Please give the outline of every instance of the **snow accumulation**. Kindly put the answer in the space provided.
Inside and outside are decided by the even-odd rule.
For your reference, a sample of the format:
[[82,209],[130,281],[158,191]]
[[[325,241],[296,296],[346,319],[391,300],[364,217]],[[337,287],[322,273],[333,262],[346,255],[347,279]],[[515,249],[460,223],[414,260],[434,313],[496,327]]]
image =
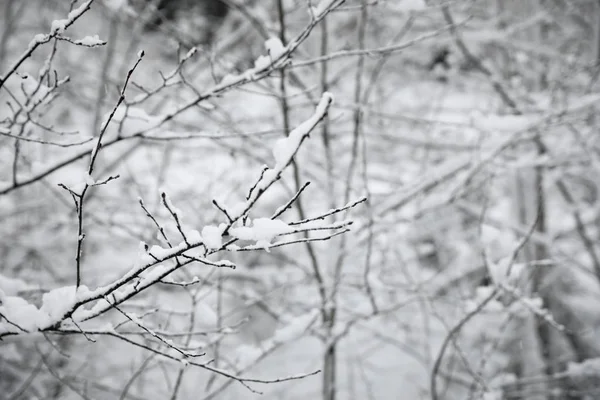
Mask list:
[[71,11],[68,15],[66,19],[54,20],[51,25],[51,34],[59,34],[63,33],[67,26],[84,13],[92,2],[94,0],[89,0],[82,4],[77,8]]
[[265,47],[267,51],[267,55],[262,55],[257,58],[254,64],[254,72],[262,71],[268,68],[273,62],[277,60],[285,53],[286,49],[281,40],[275,37],[271,37],[265,41]]
[[0,300],[2,304],[0,307],[0,314],[2,314],[3,318],[0,322],[0,334],[10,332],[15,332],[15,333],[23,331],[29,332],[37,329],[40,321],[47,322],[49,317],[45,315],[36,307],[20,297],[10,296],[4,296],[0,292]]
[[271,37],[265,41],[265,47],[267,51],[267,55],[261,55],[255,60],[253,68],[247,70],[240,75],[228,74],[223,77],[220,82],[220,86],[230,86],[245,80],[253,80],[255,73],[267,70],[273,63],[284,55],[286,51],[286,48],[281,41],[281,40],[275,37]]
[[158,259],[163,259],[167,257],[172,253],[172,249],[168,248],[161,248],[163,247],[157,245],[153,245],[150,249],[149,252],[150,254]]
[[185,231],[185,233],[187,240],[191,243],[198,243],[202,242],[202,237],[200,233],[196,230],[192,229],[193,230],[189,230]]
[[286,48],[283,44],[280,39],[275,37],[272,37],[265,41],[265,45],[268,54],[272,60],[276,60],[284,54],[286,50]]
[[201,234],[204,243],[207,248],[212,250],[219,249],[222,245],[222,234],[224,230],[223,226],[218,227],[213,225],[206,225],[202,230]]
[[[43,295],[42,300],[42,306],[40,310],[50,316],[51,320],[55,321],[59,319],[74,306],[77,300],[77,290],[75,286],[67,286],[65,287],[57,288]],[[87,288],[82,287],[83,292],[87,291]]]
[[315,112],[312,117],[302,123],[290,132],[289,136],[278,140],[275,144],[272,151],[276,162],[275,170],[281,170],[286,167],[298,149],[303,140],[323,116],[327,107],[333,102],[334,98],[332,94],[328,92],[323,94],[322,98],[317,107]]
[[264,241],[269,242],[279,235],[292,232],[293,228],[286,223],[278,219],[258,218],[253,221],[252,227],[246,226],[231,229],[230,231],[231,235],[241,240],[245,240]]
[[66,28],[66,26],[69,21],[68,19],[63,19],[61,20],[54,20],[51,25],[51,33],[54,34],[58,34],[63,33]]
[[29,303],[23,298],[16,296],[9,296],[0,288],[0,313],[3,317],[0,321],[0,334],[5,333],[32,332],[49,327],[60,321],[67,312],[72,309],[78,300],[87,295],[89,291],[87,287],[81,286],[77,290],[75,286],[65,286],[50,291],[44,294],[42,298],[42,305],[39,309],[34,305]]
[[106,42],[100,39],[98,35],[93,35],[95,36],[87,36],[79,40],[74,41],[75,44],[91,47],[104,45]]
[[49,35],[45,34],[36,34],[30,42],[28,46],[28,50],[26,51],[32,51],[30,50],[39,44],[47,41],[49,37]]
[[221,79],[220,84],[220,85],[225,86],[229,86],[237,82],[241,79],[239,75],[227,74]]
[[258,71],[265,70],[271,63],[271,58],[267,56],[261,55],[255,60],[254,65],[254,69]]

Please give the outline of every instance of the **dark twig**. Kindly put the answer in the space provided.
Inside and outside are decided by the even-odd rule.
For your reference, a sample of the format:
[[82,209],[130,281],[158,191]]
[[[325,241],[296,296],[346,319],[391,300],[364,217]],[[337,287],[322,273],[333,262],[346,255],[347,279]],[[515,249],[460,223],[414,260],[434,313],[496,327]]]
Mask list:
[[301,194],[310,184],[310,182],[306,182],[300,189],[298,189],[294,196],[285,204],[277,209],[273,215],[272,214],[271,219],[276,219],[286,211],[291,208],[293,204],[298,198]]

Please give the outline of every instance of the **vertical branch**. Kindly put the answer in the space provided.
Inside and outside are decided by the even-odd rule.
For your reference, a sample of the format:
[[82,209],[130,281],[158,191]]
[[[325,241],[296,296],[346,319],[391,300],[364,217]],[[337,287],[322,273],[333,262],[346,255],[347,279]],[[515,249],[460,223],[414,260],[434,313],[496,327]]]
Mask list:
[[[318,285],[318,289],[323,307],[322,314],[325,319],[325,312],[326,294],[324,282],[319,264],[313,247],[309,240],[305,244]],[[280,103],[283,120],[284,135],[289,135],[290,129],[289,113],[290,113],[287,96],[286,75],[286,69],[281,67],[280,86]],[[286,29],[285,12],[283,4],[283,0],[277,0],[277,5],[279,22],[280,26],[279,37],[282,43],[286,44]],[[300,175],[299,167],[295,159],[291,159],[291,164],[294,177],[296,192],[302,187]],[[301,219],[306,219],[306,214],[303,205],[302,199],[298,198],[296,202],[296,208]],[[304,231],[303,234],[305,238],[308,238],[308,232]]]
[[[352,179],[357,162],[359,140],[362,130],[362,109],[361,105],[362,85],[362,81],[364,70],[364,55],[359,55],[357,63],[357,67],[355,77],[355,86],[354,97],[355,109],[353,115],[353,138],[350,165],[349,164],[346,180],[347,185],[344,192],[344,203],[348,203],[352,186]],[[368,8],[366,2],[361,9],[358,34],[359,50],[364,50],[365,46],[366,27],[368,20]],[[341,275],[341,270],[344,262],[346,251],[345,252],[346,240],[342,237],[340,243],[340,247],[334,272],[335,274],[335,286],[338,286]]]
[[125,93],[133,73],[141,61],[144,55],[142,50],[138,55],[137,61],[134,65],[128,72],[119,98],[110,115],[105,122],[98,137],[95,145],[90,155],[90,160],[87,171],[88,177],[85,182],[80,194],[63,186],[66,189],[71,193],[75,202],[78,223],[77,238],[76,261],[76,287],[78,288],[81,284],[81,270],[83,246],[85,237],[83,221],[84,217],[84,200],[89,188],[94,184],[90,183],[92,175],[98,155],[102,146],[102,140],[107,130],[110,123],[119,107],[125,99]]
[[100,71],[100,77],[98,84],[96,98],[96,108],[92,128],[92,132],[95,132],[99,126],[100,121],[103,111],[103,101],[105,97],[105,89],[109,82],[109,75],[116,48],[116,40],[119,28],[120,20],[118,12],[110,15],[109,34],[107,41],[106,52]]
[[[189,293],[191,298],[190,318],[189,323],[188,334],[185,339],[184,344],[184,348],[188,349],[190,345],[193,335],[196,319],[196,313],[195,311],[198,303],[197,298],[198,293],[200,289],[192,290],[193,293]],[[185,366],[181,366],[178,372],[173,390],[171,395],[170,400],[176,400],[182,383],[184,374],[186,369]]]
[[[223,295],[224,293],[223,288],[223,284],[224,278],[221,270],[219,269],[217,272],[217,308],[216,306],[217,324],[216,329],[221,330],[223,326]],[[213,362],[215,367],[218,369],[220,360],[220,341],[216,341],[214,345],[214,349]],[[206,387],[206,391],[210,390],[218,375],[214,373],[208,380]]]
[[368,170],[367,141],[363,131],[362,138],[362,173],[364,193],[366,197],[367,229],[368,238],[365,259],[365,264],[363,270],[363,281],[369,301],[370,301],[372,310],[376,313],[378,309],[374,294],[370,283],[371,263],[373,251],[373,246],[374,236],[373,227],[374,223],[373,210],[371,202],[371,192],[369,187]]
[[[329,308],[324,280],[321,271],[316,254],[311,242],[307,240],[305,246],[311,262],[313,273],[318,286],[318,290],[321,302],[321,316],[325,325],[332,325],[334,318],[334,311]],[[333,400],[335,397],[335,390],[330,390],[331,386],[329,384],[335,375],[335,365],[330,363],[329,347],[325,351],[323,382],[323,399]],[[286,78],[286,72],[285,67],[281,69],[280,86],[280,101],[285,135],[289,135],[290,130],[289,113],[289,106],[287,97]],[[286,44],[286,29],[285,12],[283,4],[283,0],[277,0],[278,15],[280,28],[279,37],[282,43]],[[299,170],[299,166],[293,158],[291,164],[293,170],[296,192],[302,187]],[[305,219],[306,215],[300,196],[296,201],[296,208],[301,219]],[[309,239],[309,234],[306,230],[303,234],[306,239]],[[329,346],[329,342],[325,345]]]
[[[538,219],[535,228],[536,233],[544,233],[545,222],[539,218],[544,216],[543,178],[541,169],[537,167],[523,171],[516,177],[518,189],[514,200],[519,211],[518,219],[520,224],[527,225],[534,219]],[[546,364],[545,356],[549,344],[544,339],[544,326],[538,322],[535,315],[530,314],[525,316],[519,327],[520,338],[523,343],[523,350],[520,354],[519,360],[522,377],[540,376],[546,373]],[[530,264],[539,259],[544,259],[545,246],[540,245],[530,241],[523,247],[522,262]],[[547,398],[546,393],[548,388],[545,382],[541,381],[534,385],[528,385],[524,390],[528,398],[541,400]],[[540,271],[534,268],[527,282],[524,292],[527,296],[531,296],[538,291],[542,276]],[[543,149],[536,146],[538,156],[543,154]]]
[[[362,165],[362,173],[364,194],[367,198],[366,205],[368,238],[365,260],[365,265],[363,271],[363,281],[369,301],[374,312],[377,312],[378,307],[375,298],[369,279],[371,268],[371,260],[373,252],[373,243],[374,237],[373,228],[374,222],[372,205],[370,200],[371,196],[368,179],[368,168],[367,139],[365,134],[361,129]],[[381,73],[386,62],[390,58],[389,55],[383,57],[374,67],[368,80],[362,98],[361,104],[368,105],[377,81]],[[412,27],[415,19],[411,13],[399,31],[392,39],[389,44],[397,43],[400,39],[404,37]]]
[[[2,12],[3,16],[3,22],[4,28],[0,34],[0,71],[3,66],[3,62],[7,57],[7,46],[9,38],[15,30],[14,26],[16,21],[20,18],[20,16],[27,5],[27,3],[23,2],[19,2],[19,3],[15,0],[7,0],[4,5]],[[14,6],[18,4],[19,8],[13,13]]]
[[[362,87],[362,81],[364,70],[364,55],[359,55],[357,62],[355,80],[354,97],[355,109],[353,115],[353,139],[350,163],[346,180],[346,187],[344,193],[344,202],[347,203],[349,198],[352,186],[352,178],[357,163],[359,138],[362,128],[362,109],[361,105]],[[329,340],[326,349],[323,376],[323,396],[324,400],[336,400],[336,392],[337,348],[338,340]],[[335,326],[337,311],[337,291],[341,283],[341,275],[346,255],[346,241],[343,236],[340,241],[340,244],[334,270],[334,285],[330,300],[331,306],[328,320],[326,322],[327,336],[331,337]],[[368,7],[364,1],[359,19],[358,42],[359,50],[364,50],[365,46],[366,28],[368,20]]]
[[596,18],[594,25],[595,39],[594,37],[595,42],[594,44],[595,54],[594,56],[596,67],[600,66],[600,0],[596,0],[594,8],[594,14]]
[[[354,99],[355,109],[353,115],[353,138],[350,163],[348,169],[346,181],[347,183],[344,196],[344,202],[348,202],[352,186],[352,180],[356,166],[358,154],[358,146],[359,138],[362,128],[362,109],[361,105],[362,85],[362,81],[364,69],[365,58],[362,54],[358,57],[355,78],[355,84]],[[366,28],[368,17],[368,8],[366,4],[363,5],[360,16],[358,34],[358,47],[359,51],[363,51],[365,47]]]
[[[537,323],[535,315],[528,315],[521,327],[521,338],[523,342],[523,348],[528,351],[520,353],[521,366],[520,371],[521,376],[535,376],[546,373],[548,364],[545,359],[548,347],[552,345],[546,341],[546,328]],[[504,104],[516,115],[523,114],[518,104],[506,89],[500,80],[468,49],[454,25],[453,17],[448,6],[443,6],[442,11],[445,19],[451,25],[451,29],[455,42],[462,53],[483,75],[487,77],[493,88]],[[545,202],[543,184],[543,171],[541,167],[533,168],[533,178],[535,183],[528,188],[522,188],[536,191],[532,197],[523,193],[516,198],[517,205],[523,210],[520,217],[529,219],[532,209],[536,212],[537,223],[534,229],[539,233],[543,234],[545,230]],[[527,387],[528,398],[537,399],[546,399],[547,386],[544,380],[540,380],[539,384]],[[532,275],[533,281],[527,293],[531,294],[539,289],[539,284],[544,276],[548,274],[549,270],[538,270]],[[547,251],[544,245],[538,245],[529,251],[526,261],[533,261],[537,257],[545,258]],[[532,140],[538,156],[548,153],[546,146],[538,133]]]
[[[20,144],[21,140],[17,138],[15,138],[14,143],[14,151],[12,163],[12,173],[11,177],[12,179],[12,183],[15,187],[18,183],[18,179],[17,176],[20,153]],[[24,129],[19,130],[22,132],[23,130]]]
[[[329,116],[326,116],[322,122],[322,139],[325,152],[325,162],[327,178],[327,183],[330,190],[330,207],[335,209],[335,182],[333,174],[333,159],[331,150]],[[320,55],[324,56],[328,53],[329,49],[328,37],[329,33],[327,21],[328,19],[326,16],[321,22],[321,40]],[[321,92],[324,93],[329,90],[328,73],[328,60],[324,60],[320,63],[321,69]]]

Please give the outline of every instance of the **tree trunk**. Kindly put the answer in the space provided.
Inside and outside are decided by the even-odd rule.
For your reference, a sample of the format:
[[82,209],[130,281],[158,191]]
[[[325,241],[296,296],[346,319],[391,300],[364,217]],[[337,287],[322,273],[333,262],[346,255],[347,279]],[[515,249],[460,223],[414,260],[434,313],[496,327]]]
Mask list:
[[[538,169],[528,169],[517,172],[516,181],[516,194],[515,201],[518,212],[518,222],[525,226],[529,226],[537,220],[535,231],[539,233],[544,233],[545,227],[544,203],[542,181],[542,171]],[[530,313],[524,320],[518,333],[521,340],[519,367],[519,374],[521,378],[529,378],[543,376],[547,372],[545,356],[548,344],[540,334],[537,317]],[[546,251],[545,247],[529,241],[524,247],[519,256],[518,262],[529,263],[536,260],[546,258]],[[532,384],[527,385],[522,388],[523,398],[534,400],[548,400],[548,388],[544,379]],[[536,293],[541,271],[533,269],[534,273],[523,278],[522,293],[529,298]]]

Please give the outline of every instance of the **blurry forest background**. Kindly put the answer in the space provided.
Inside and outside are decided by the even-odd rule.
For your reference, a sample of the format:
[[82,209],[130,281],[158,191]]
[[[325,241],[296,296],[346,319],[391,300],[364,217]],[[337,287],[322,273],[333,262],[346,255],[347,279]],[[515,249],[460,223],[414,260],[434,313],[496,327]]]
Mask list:
[[[593,0],[344,0],[95,0],[68,27],[59,23],[86,2],[79,0],[0,0],[0,399],[533,399],[595,399],[600,397],[600,119],[600,2]],[[310,116],[326,91],[334,96],[333,103],[278,180],[238,222],[276,215],[287,223],[321,217],[284,246],[270,248],[264,242],[220,249],[235,268],[210,255],[215,265],[165,253],[181,241],[186,228],[202,232],[204,243],[216,238],[205,227],[226,223],[273,162],[272,147]],[[9,317],[11,303],[49,309],[54,289],[84,285],[91,290],[120,280],[150,248],[166,257],[152,255],[157,264],[100,298],[79,307],[83,316],[131,289],[133,295],[88,320],[62,312],[58,324],[16,328]],[[164,265],[174,270],[141,292],[136,285],[144,285]]]

